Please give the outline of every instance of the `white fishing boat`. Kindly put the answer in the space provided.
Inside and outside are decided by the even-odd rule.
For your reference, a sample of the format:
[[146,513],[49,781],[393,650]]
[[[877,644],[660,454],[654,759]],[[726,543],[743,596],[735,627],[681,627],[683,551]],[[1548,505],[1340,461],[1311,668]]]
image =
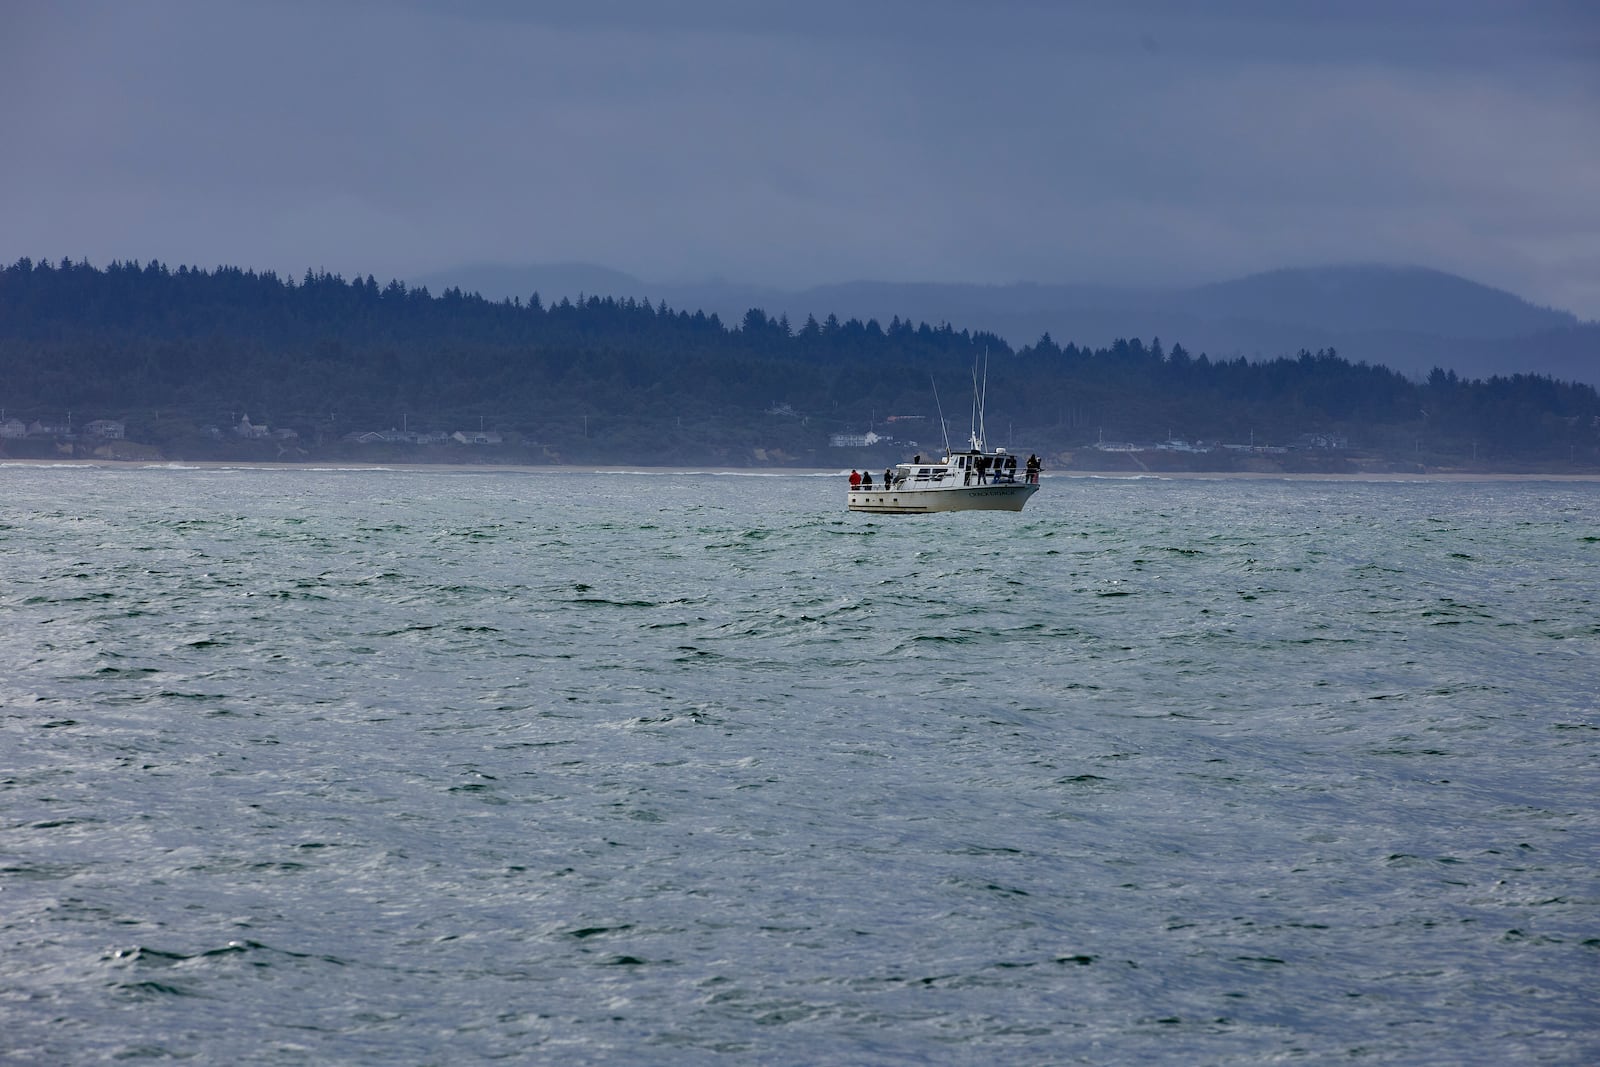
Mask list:
[[1029,498],[1039,489],[1039,460],[1031,455],[1019,473],[1017,457],[1001,447],[990,451],[985,445],[983,413],[987,380],[986,370],[981,388],[974,373],[974,407],[967,449],[951,450],[946,442],[943,458],[927,462],[919,455],[884,472],[886,481],[874,482],[870,472],[863,477],[853,470],[848,495],[848,510],[886,514],[911,514],[970,510],[1021,511]]

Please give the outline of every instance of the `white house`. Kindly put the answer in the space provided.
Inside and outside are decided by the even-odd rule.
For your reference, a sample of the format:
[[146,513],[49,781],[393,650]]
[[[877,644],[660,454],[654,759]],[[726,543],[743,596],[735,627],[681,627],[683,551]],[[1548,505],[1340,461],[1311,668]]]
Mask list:
[[882,442],[891,442],[893,438],[883,437],[870,431],[864,434],[840,433],[830,435],[830,447],[866,447]]
[[259,439],[266,438],[270,431],[268,425],[253,425],[246,414],[241,419],[233,432],[240,437],[248,439]]

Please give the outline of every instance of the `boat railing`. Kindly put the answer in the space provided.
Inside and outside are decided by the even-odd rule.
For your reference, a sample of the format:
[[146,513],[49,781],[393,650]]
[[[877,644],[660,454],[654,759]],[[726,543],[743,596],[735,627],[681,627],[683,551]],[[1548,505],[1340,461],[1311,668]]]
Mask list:
[[863,479],[859,485],[853,484],[851,490],[909,490],[938,488],[948,484],[963,486],[1038,484],[1036,472],[1008,468],[980,470],[976,468],[958,469],[952,466],[937,465],[926,467],[917,467],[904,471],[897,470],[890,482],[876,479],[870,482]]
[[1003,485],[1022,484],[1022,480],[1017,471],[1006,469],[996,470],[992,468],[984,470],[974,468],[963,472],[963,484],[970,485]]

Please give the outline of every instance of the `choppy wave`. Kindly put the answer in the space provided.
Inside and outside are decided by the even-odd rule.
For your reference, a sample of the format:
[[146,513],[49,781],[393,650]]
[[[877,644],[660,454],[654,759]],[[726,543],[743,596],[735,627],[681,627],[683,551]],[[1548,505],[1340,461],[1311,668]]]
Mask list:
[[1057,479],[1020,514],[866,517],[845,512],[837,476],[526,472],[483,478],[427,471],[115,469],[80,475],[34,465],[6,470],[0,716],[6,735],[0,953],[7,962],[1,1050],[24,1062],[179,1056],[210,1062],[557,1060],[564,1062],[1449,1062],[1593,1059],[1594,930],[1600,486]]

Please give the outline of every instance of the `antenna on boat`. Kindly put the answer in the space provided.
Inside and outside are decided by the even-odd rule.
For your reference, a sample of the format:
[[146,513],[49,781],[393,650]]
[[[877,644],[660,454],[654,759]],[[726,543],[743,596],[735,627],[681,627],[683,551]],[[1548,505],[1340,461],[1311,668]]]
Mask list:
[[944,440],[944,448],[948,457],[951,452],[948,439],[948,427],[943,415],[942,404],[939,399],[936,382],[930,372],[930,383],[933,389],[939,413],[941,428]]
[[972,450],[981,452],[985,450],[986,430],[984,423],[984,411],[986,400],[988,357],[987,345],[984,352],[982,384],[980,389],[976,358],[973,369],[974,410],[970,437]]
[[978,399],[978,451],[986,450],[989,446],[989,429],[984,422],[984,410],[989,404],[989,347],[986,343],[984,347],[984,391]]

